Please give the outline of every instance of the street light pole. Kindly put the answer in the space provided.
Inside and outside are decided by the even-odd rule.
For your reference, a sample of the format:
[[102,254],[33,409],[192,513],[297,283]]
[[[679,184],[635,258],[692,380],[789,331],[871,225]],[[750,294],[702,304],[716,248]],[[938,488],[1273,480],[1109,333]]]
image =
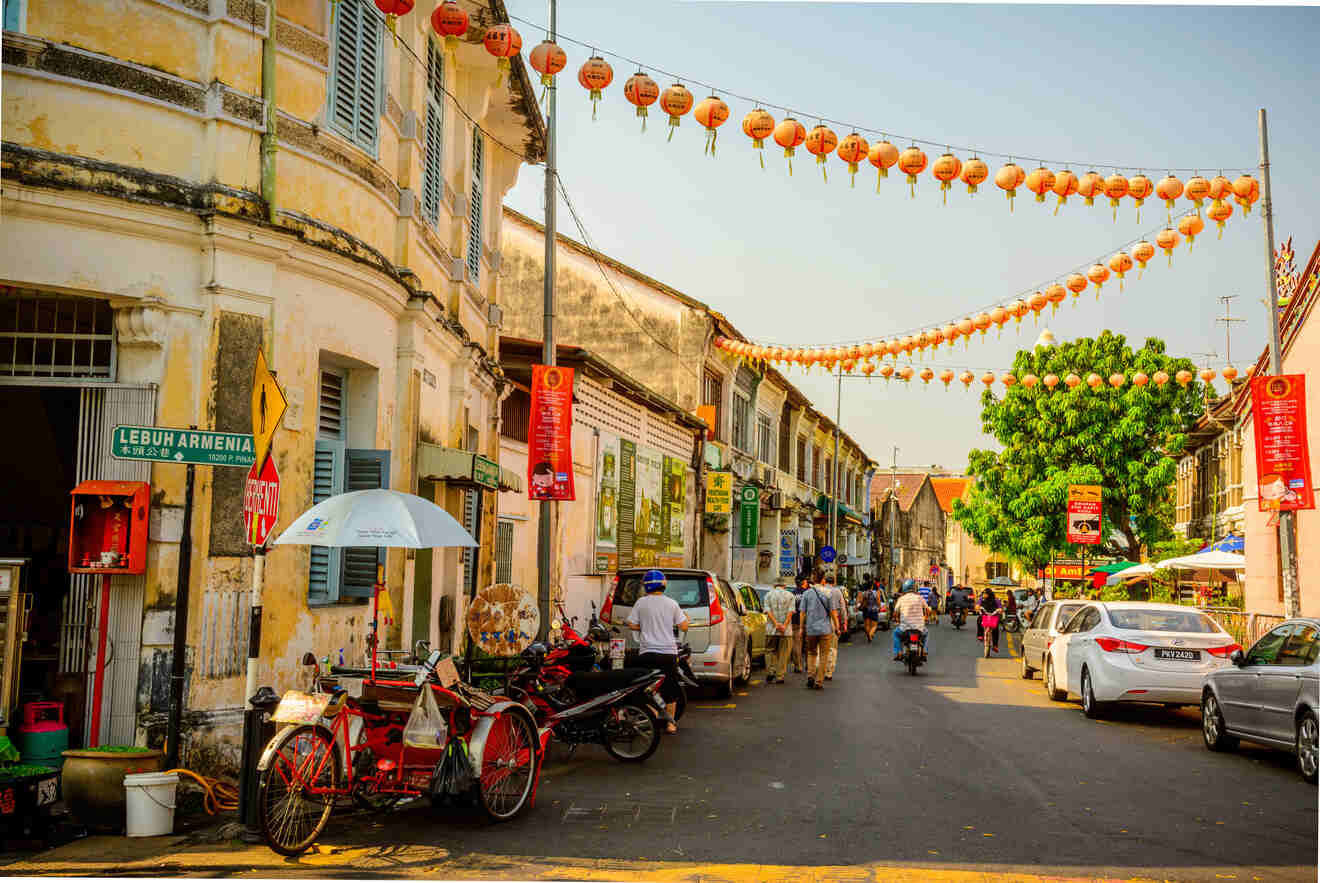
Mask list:
[[840,363],[836,373],[836,412],[834,438],[834,450],[831,483],[831,503],[829,533],[829,543],[836,553],[834,568],[837,582],[838,578],[837,549],[837,516],[839,493],[839,463],[841,412],[842,367]]
[[[1260,108],[1259,115],[1260,161],[1261,175],[1261,213],[1265,230],[1268,310],[1270,334],[1270,373],[1274,375],[1282,374],[1281,334],[1279,325],[1277,281],[1274,263],[1275,253],[1266,108]],[[1280,510],[1277,521],[1277,536],[1279,564],[1282,577],[1285,612],[1288,617],[1298,617],[1300,613],[1294,527],[1295,514],[1290,510]]]
[[[553,77],[547,85],[546,154],[544,181],[544,207],[545,225],[543,298],[544,302],[543,333],[543,365],[556,365],[556,350],[554,330],[555,304],[556,213],[557,197],[556,174],[556,106],[557,88]],[[539,505],[537,554],[538,558],[538,608],[540,616],[538,639],[544,641],[549,634],[551,614],[551,584],[552,522],[556,509],[555,501],[543,500]],[[556,0],[548,0],[549,24],[548,40],[555,43],[557,34]]]
[[898,504],[896,471],[898,447],[893,446],[893,458],[891,462],[891,493],[890,497],[893,504],[890,514],[890,548],[888,574],[888,586],[891,598],[894,597],[895,590],[894,579],[894,571],[896,551],[896,517]]

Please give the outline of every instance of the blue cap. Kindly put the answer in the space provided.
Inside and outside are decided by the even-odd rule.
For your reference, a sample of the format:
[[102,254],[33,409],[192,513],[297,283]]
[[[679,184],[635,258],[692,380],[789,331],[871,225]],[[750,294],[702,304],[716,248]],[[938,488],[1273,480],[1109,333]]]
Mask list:
[[645,588],[650,589],[664,586],[666,581],[664,574],[658,570],[653,569],[647,571],[644,576],[642,581]]

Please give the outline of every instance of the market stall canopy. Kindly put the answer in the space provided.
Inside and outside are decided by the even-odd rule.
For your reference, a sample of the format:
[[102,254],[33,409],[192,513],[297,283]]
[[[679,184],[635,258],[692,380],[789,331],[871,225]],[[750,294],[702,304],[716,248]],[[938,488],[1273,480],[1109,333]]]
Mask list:
[[1213,551],[1242,553],[1244,551],[1245,545],[1244,536],[1231,534],[1216,542],[1207,545],[1199,552]]
[[424,480],[445,482],[451,485],[463,487],[483,487],[493,490],[523,492],[523,484],[520,476],[490,459],[473,452],[421,442],[418,446],[418,476]]
[[1121,561],[1092,567],[1089,572],[1100,572],[1108,574],[1113,574],[1137,566],[1137,562],[1127,561]]
[[1112,586],[1135,579],[1148,577],[1156,568],[1150,564],[1139,564],[1133,565],[1129,563],[1125,568],[1117,572],[1112,573],[1105,581],[1105,586]]
[[274,545],[290,544],[336,547],[368,547],[373,546],[414,548],[475,547],[479,545],[455,518],[443,509],[419,496],[386,489],[372,489],[341,494],[324,500],[302,514],[274,541]]
[[1229,552],[1217,551],[1207,551],[1196,554],[1172,558],[1158,562],[1157,567],[1190,570],[1214,569],[1233,570],[1245,570],[1246,564],[1245,556]]

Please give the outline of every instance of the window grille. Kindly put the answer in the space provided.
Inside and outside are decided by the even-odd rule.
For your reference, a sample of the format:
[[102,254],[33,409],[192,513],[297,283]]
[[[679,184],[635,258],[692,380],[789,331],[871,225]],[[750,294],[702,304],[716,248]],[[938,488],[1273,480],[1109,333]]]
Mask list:
[[807,441],[805,436],[799,435],[797,438],[797,463],[796,476],[799,481],[806,483],[807,481],[809,462]]
[[498,524],[496,551],[496,573],[495,582],[500,583],[512,583],[512,563],[515,525],[513,521],[501,520]]
[[751,400],[738,389],[733,396],[732,424],[732,443],[735,448],[747,452],[751,452],[751,417],[752,409]]
[[52,294],[26,289],[10,289],[0,300],[0,377],[77,379],[111,381],[115,374],[115,344],[113,312],[108,301],[92,298]]
[[717,440],[723,439],[721,427],[723,392],[723,381],[721,376],[711,371],[707,370],[704,374],[702,405],[715,407],[715,414],[714,423],[711,429],[711,438]]
[[474,128],[472,143],[472,182],[470,203],[469,236],[467,255],[467,266],[472,283],[479,282],[482,251],[483,223],[483,209],[482,205],[483,191],[484,141],[481,131]]
[[505,437],[518,442],[527,443],[528,439],[530,416],[530,395],[525,391],[515,388],[502,404],[501,434]]
[[770,415],[763,413],[757,413],[757,447],[758,459],[765,464],[773,466],[775,462],[775,437],[776,431]]

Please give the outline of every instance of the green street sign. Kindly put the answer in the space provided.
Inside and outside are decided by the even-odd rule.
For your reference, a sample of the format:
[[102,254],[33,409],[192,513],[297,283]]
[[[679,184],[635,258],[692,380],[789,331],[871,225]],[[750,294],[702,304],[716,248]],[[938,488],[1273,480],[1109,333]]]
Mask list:
[[498,490],[499,485],[500,469],[498,463],[480,455],[474,455],[473,462],[472,480],[477,484],[492,489]]
[[255,459],[253,434],[234,433],[147,426],[117,425],[112,432],[111,454],[115,459],[248,468],[253,464]]
[[739,490],[739,521],[738,546],[745,548],[753,548],[759,545],[759,501],[760,493],[758,488],[751,486],[745,486]]

